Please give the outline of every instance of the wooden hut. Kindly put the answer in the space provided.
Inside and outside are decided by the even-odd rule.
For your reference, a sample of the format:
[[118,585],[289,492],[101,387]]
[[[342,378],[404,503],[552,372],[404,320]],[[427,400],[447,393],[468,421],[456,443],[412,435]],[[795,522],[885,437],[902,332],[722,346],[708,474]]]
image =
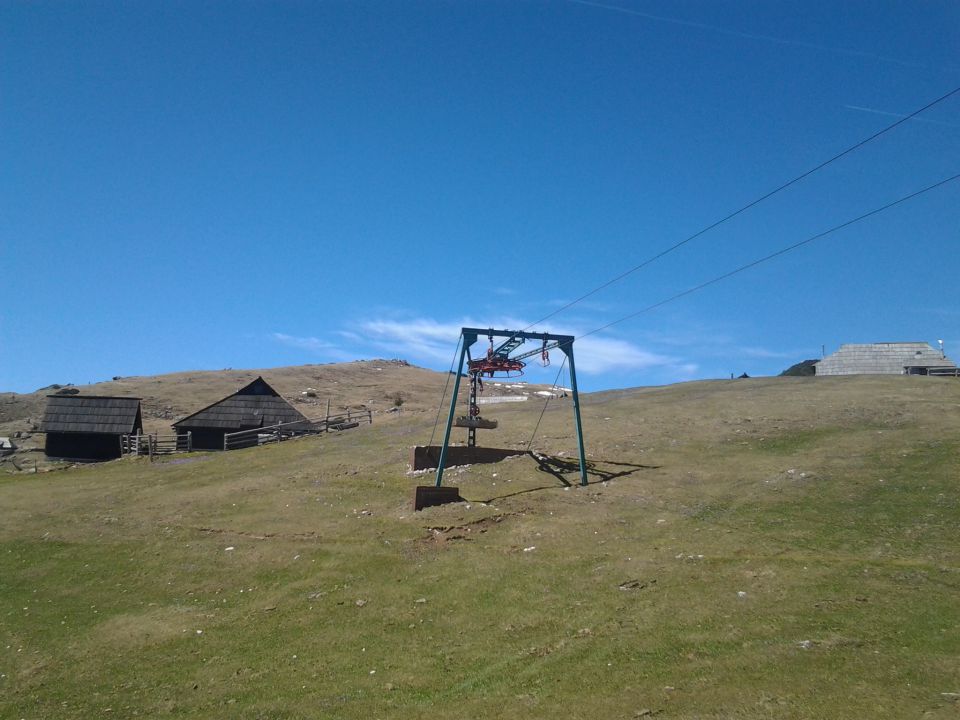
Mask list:
[[47,456],[89,460],[103,460],[121,457],[120,437],[125,434],[135,434],[143,431],[140,398],[72,395],[50,395],[39,431],[46,433],[45,451]]
[[235,393],[173,424],[176,433],[192,432],[192,445],[194,449],[224,449],[224,434],[273,426],[283,423],[300,422],[309,423],[308,419],[295,409],[274,390],[261,376]]

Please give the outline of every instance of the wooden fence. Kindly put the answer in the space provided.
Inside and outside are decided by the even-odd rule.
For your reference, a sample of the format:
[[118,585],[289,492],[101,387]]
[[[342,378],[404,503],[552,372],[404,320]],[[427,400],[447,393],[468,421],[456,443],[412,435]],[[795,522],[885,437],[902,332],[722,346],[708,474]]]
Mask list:
[[322,419],[310,421],[297,421],[224,434],[224,450],[232,450],[279,442],[298,437],[332,431],[340,431],[356,427],[365,419],[368,424],[372,424],[372,410],[348,410],[346,414],[330,415]]
[[332,416],[328,415],[324,420],[318,422],[323,424],[326,431],[335,430],[343,430],[359,426],[360,420],[366,419],[368,424],[372,424],[372,411],[368,409],[355,411],[349,409],[345,415]]
[[187,433],[179,434],[162,435],[158,434],[136,435],[127,434],[120,437],[121,451],[122,455],[148,456],[152,460],[154,456],[172,454],[176,452],[188,452],[192,450],[192,434],[188,431]]
[[[326,418],[317,420],[297,421],[225,434],[223,449],[230,450],[256,446],[269,443],[278,443],[295,437],[332,431],[340,431],[356,427],[365,419],[368,424],[372,424],[372,410],[348,410],[345,414],[329,415],[329,408]],[[148,456],[152,459],[156,456],[192,451],[192,432],[181,434],[162,435],[158,434],[128,434],[120,436],[121,455]]]
[[230,433],[224,435],[224,450],[231,450],[271,443],[278,443],[291,438],[311,434],[316,434],[322,431],[316,422],[305,421],[295,421],[260,428],[256,428]]

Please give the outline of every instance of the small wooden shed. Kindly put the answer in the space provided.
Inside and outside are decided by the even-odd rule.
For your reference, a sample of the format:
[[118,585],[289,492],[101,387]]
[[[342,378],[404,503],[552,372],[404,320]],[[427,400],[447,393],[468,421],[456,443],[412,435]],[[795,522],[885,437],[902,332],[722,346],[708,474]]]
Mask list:
[[308,419],[281,397],[261,376],[235,393],[173,424],[176,433],[192,432],[192,445],[194,449],[224,449],[224,434],[294,422],[310,423]]
[[120,437],[125,434],[135,434],[143,431],[140,398],[73,395],[50,395],[39,431],[46,433],[45,452],[46,456],[88,460],[104,460],[121,457]]

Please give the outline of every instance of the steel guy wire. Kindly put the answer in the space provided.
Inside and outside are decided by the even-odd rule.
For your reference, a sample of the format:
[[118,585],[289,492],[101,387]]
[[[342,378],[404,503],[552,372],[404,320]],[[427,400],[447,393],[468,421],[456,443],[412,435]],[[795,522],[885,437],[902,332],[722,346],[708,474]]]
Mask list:
[[[440,414],[441,414],[446,393],[450,381],[450,377],[453,372],[453,367],[456,362],[458,352],[463,338],[461,334],[456,346],[444,387],[440,401],[438,405],[437,415],[436,416],[428,447],[432,446],[439,420]],[[459,368],[456,372],[460,372]]]

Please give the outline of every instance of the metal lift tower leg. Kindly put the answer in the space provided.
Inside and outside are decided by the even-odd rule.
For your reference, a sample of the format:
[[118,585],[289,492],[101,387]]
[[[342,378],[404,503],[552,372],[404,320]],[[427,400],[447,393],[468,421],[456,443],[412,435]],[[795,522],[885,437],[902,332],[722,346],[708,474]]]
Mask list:
[[441,486],[451,431],[453,423],[464,361],[469,348],[477,341],[477,333],[468,333],[465,328],[462,332],[463,343],[457,367],[449,412],[436,476],[436,488]]
[[571,388],[573,399],[575,428],[577,437],[581,483],[582,487],[588,484],[586,469],[585,454],[583,442],[579,396],[577,384],[573,347],[572,341],[569,345],[561,345],[560,349],[566,354],[570,368]]

